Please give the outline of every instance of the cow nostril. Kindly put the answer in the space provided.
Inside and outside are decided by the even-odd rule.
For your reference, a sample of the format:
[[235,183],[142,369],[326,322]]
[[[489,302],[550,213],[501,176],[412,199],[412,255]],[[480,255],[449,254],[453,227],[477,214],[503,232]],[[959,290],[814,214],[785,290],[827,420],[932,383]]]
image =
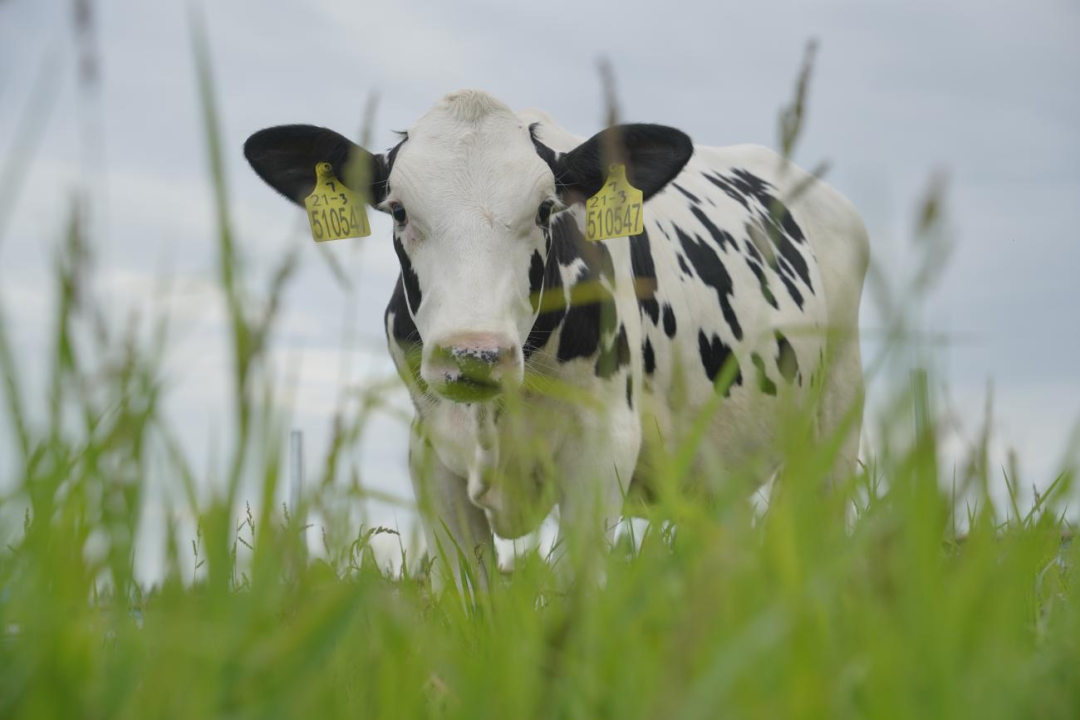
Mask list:
[[427,374],[440,393],[448,397],[459,395],[463,398],[472,398],[477,395],[492,396],[502,391],[506,382],[516,383],[516,371],[519,364],[520,350],[513,341],[486,334],[461,334],[443,338],[442,342],[432,343],[432,352],[427,365]]
[[502,352],[498,349],[463,347],[455,347],[450,350],[451,357],[457,364],[462,365],[478,364],[492,366],[498,364]]
[[468,348],[460,348],[452,353],[453,363],[464,378],[477,382],[499,381],[496,370],[499,366],[500,353],[496,350]]

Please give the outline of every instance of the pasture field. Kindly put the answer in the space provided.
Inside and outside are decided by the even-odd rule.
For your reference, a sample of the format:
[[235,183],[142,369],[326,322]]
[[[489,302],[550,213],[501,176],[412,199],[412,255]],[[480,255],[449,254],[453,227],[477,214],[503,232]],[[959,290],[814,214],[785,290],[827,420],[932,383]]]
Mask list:
[[[325,548],[310,558],[300,544],[300,515],[279,505],[288,422],[275,399],[282,390],[267,360],[282,287],[288,283],[293,260],[287,257],[265,293],[252,288],[237,262],[207,64],[199,53],[208,150],[218,202],[218,279],[232,329],[232,396],[211,484],[221,490],[208,498],[161,408],[169,337],[167,318],[143,318],[136,328],[103,326],[84,277],[91,253],[75,209],[55,262],[53,346],[44,396],[33,395],[20,380],[24,370],[2,322],[17,309],[0,306],[0,396],[19,471],[0,498],[0,613],[0,718],[726,718],[1080,718],[1080,550],[1064,517],[1073,474],[1069,467],[1032,505],[1019,499],[1028,479],[989,465],[984,441],[961,468],[940,465],[932,384],[882,372],[870,381],[895,384],[893,404],[866,424],[879,429],[860,473],[823,494],[820,480],[832,463],[833,443],[809,443],[805,417],[793,412],[782,435],[788,461],[766,504],[754,507],[749,487],[737,484],[707,504],[671,489],[647,510],[648,530],[624,533],[599,573],[580,572],[573,584],[536,549],[519,554],[487,593],[431,583],[441,564],[470,550],[443,547],[442,556],[426,562],[403,548],[401,561],[388,567],[372,550],[372,539],[396,530],[350,526],[340,508],[365,496],[362,487],[344,495],[334,482],[346,463],[344,452],[384,402],[377,387],[338,419],[334,445],[309,462],[309,477],[317,478],[304,510],[320,511]],[[132,567],[148,478],[152,473],[183,489],[180,511],[200,520],[196,536],[166,514],[164,580],[150,588],[140,584]],[[689,470],[690,443],[661,464],[672,489]],[[1004,476],[1012,490],[1010,506],[994,505],[989,488]],[[259,501],[245,506],[243,487],[255,487]],[[933,199],[923,208],[927,224],[934,221]]]

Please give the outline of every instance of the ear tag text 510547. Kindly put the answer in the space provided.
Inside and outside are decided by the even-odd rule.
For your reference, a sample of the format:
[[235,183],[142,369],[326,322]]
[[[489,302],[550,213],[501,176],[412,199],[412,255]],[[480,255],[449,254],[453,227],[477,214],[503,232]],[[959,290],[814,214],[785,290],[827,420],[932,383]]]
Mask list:
[[597,241],[632,235],[637,235],[643,232],[643,193],[628,182],[625,165],[616,163],[610,166],[608,176],[599,192],[588,200],[586,206],[586,240]]
[[322,162],[315,165],[315,172],[317,181],[313,192],[304,200],[313,239],[317,242],[369,236],[371,232],[363,198],[359,194],[343,185],[334,173],[331,163]]

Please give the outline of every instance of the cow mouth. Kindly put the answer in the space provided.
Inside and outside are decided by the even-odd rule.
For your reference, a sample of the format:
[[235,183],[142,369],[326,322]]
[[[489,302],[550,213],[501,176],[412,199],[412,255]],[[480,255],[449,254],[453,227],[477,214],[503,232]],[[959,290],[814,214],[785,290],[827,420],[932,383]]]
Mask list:
[[501,384],[496,380],[459,375],[453,376],[447,374],[435,388],[436,392],[441,396],[454,402],[465,403],[485,402],[494,398],[500,394],[502,389]]

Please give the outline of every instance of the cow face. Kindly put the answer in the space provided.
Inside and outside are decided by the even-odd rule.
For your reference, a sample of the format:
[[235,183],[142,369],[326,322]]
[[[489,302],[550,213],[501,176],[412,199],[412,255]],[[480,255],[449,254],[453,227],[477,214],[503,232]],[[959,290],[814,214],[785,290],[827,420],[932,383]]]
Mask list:
[[559,207],[553,174],[534,149],[528,130],[510,110],[485,94],[466,91],[446,98],[409,129],[407,139],[400,147],[389,172],[389,191],[381,206],[394,217],[394,246],[400,261],[407,304],[424,346],[420,374],[429,387],[448,399],[470,402],[486,400],[521,382],[524,372],[523,346],[536,316],[548,250],[545,233],[552,212]]
[[407,131],[406,139],[386,155],[373,155],[331,131],[309,126],[286,126],[260,131],[247,140],[245,154],[258,174],[285,196],[301,205],[313,186],[315,163],[330,162],[347,185],[363,183],[374,207],[393,216],[395,249],[401,264],[401,278],[409,311],[423,344],[420,374],[426,385],[444,397],[458,402],[482,402],[523,381],[525,353],[522,349],[539,311],[550,244],[548,225],[552,215],[598,192],[604,180],[605,159],[614,153],[627,164],[629,179],[649,197],[678,173],[693,151],[688,138],[678,131],[657,126],[631,125],[604,131],[567,154],[556,154],[536,139],[533,132],[510,109],[484,92],[464,91],[447,96]]

